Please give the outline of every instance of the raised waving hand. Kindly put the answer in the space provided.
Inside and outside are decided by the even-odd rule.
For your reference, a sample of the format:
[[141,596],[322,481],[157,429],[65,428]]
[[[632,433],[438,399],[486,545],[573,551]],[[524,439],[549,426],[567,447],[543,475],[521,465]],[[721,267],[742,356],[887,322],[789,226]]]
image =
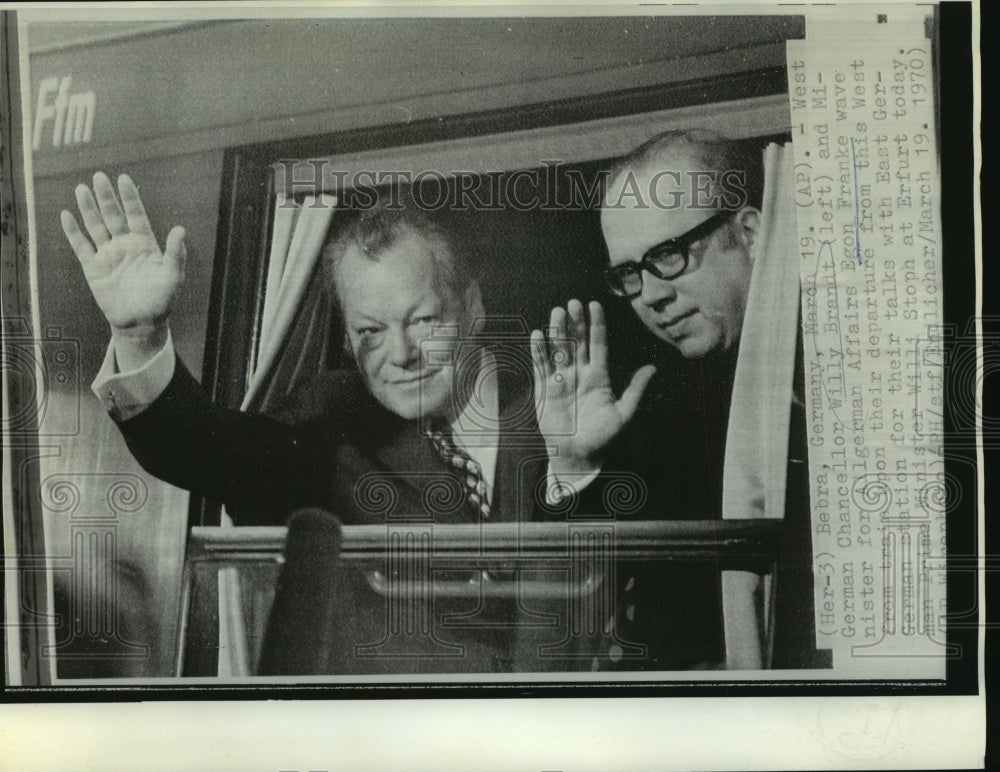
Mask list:
[[116,336],[135,338],[158,337],[164,334],[172,302],[183,280],[186,255],[183,227],[174,227],[168,234],[164,250],[160,248],[135,184],[126,174],[118,178],[118,195],[106,174],[98,172],[93,179],[93,190],[82,184],[75,189],[76,199],[86,236],[71,212],[61,212],[61,223],[65,234],[82,267],[92,294]]
[[[565,308],[557,307],[552,310],[547,338],[539,329],[532,332],[531,347],[535,370],[535,391],[539,428],[550,449],[550,462],[554,471],[588,471],[603,464],[605,448],[624,428],[634,415],[642,395],[655,371],[655,366],[647,365],[639,369],[620,398],[615,397],[608,372],[606,326],[603,308],[597,301],[589,304],[589,327],[582,304],[572,299]],[[552,455],[552,447],[558,447],[558,454]]]

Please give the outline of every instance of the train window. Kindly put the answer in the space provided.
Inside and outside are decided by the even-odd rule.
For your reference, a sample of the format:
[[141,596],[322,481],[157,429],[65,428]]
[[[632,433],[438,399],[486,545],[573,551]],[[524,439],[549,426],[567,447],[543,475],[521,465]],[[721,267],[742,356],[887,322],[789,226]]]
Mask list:
[[[190,248],[186,291],[179,296],[172,324],[173,343],[185,362],[203,361],[202,386],[218,403],[263,412],[281,412],[291,393],[319,371],[346,366],[339,321],[322,287],[316,258],[326,236],[337,232],[343,212],[368,191],[407,180],[448,228],[465,233],[489,317],[501,320],[497,333],[525,347],[528,330],[543,325],[550,309],[572,297],[605,298],[613,351],[612,374],[617,389],[651,353],[640,326],[623,305],[609,301],[601,272],[606,259],[597,213],[600,182],[611,158],[655,131],[704,123],[707,116],[752,147],[782,136],[788,112],[778,75],[770,72],[774,94],[743,98],[739,77],[720,81],[714,97],[738,100],[739,114],[728,106],[661,107],[692,96],[667,87],[649,102],[661,108],[637,114],[627,95],[612,100],[584,122],[577,115],[586,102],[462,117],[425,124],[229,148],[223,157],[211,151],[130,162],[127,171],[138,181],[157,233],[178,221],[186,226]],[[176,514],[189,509],[188,525],[214,525],[225,518],[219,504],[163,483],[142,470],[86,385],[104,358],[105,324],[93,303],[65,303],[65,297],[88,297],[83,274],[67,256],[61,232],[45,227],[38,235],[39,313],[60,371],[49,389],[41,429],[60,435],[60,452],[36,458],[53,575],[56,674],[60,679],[164,675],[183,661],[182,674],[239,674],[253,671],[259,650],[245,641],[260,639],[275,586],[273,561],[248,571],[246,563],[220,571],[221,583],[192,579],[181,593],[186,523]],[[43,165],[34,185],[39,219],[58,219],[57,210],[68,206],[66,170]],[[680,508],[684,519],[711,516],[710,508],[691,499]],[[74,558],[81,550],[101,569],[81,574]],[[696,376],[682,361],[670,361],[670,369]],[[216,260],[207,259],[214,230]],[[196,178],[203,182],[192,188],[181,181]],[[94,602],[104,616],[90,618]]]
[[[409,194],[451,233],[459,232],[483,293],[488,333],[526,352],[528,331],[544,324],[550,309],[572,297],[602,298],[607,308],[613,349],[612,376],[619,392],[634,369],[651,357],[641,327],[624,305],[612,301],[605,288],[603,270],[606,260],[598,215],[598,199],[609,158],[652,127],[685,125],[684,111],[604,121],[599,127],[567,125],[555,130],[525,131],[410,146],[297,159],[288,158],[295,146],[266,148],[277,159],[269,168],[267,200],[257,205],[271,220],[254,250],[261,262],[255,289],[243,292],[256,311],[256,333],[245,348],[251,361],[245,395],[229,398],[255,410],[282,415],[301,387],[326,369],[354,366],[343,345],[345,333],[324,289],[319,254],[326,237],[335,238],[347,213],[370,205],[373,195],[391,199],[400,191],[383,181],[408,183]],[[204,641],[199,624],[216,610],[214,576],[219,575],[219,624],[225,641],[219,667],[224,675],[246,675],[261,664],[261,610],[274,598],[274,564],[264,557],[264,570],[249,571],[247,557],[257,555],[252,531],[219,538],[246,546],[231,565],[217,559],[197,561],[188,573],[188,592],[198,601],[186,607],[182,633]],[[710,520],[716,517],[719,480],[708,478],[702,492],[677,499],[675,511],[646,514],[661,520]],[[715,553],[714,567],[677,574],[678,580],[704,584],[704,594],[690,593],[691,603],[717,609],[720,555]],[[722,661],[720,620],[711,621],[701,641],[700,654],[685,666],[718,666]],[[672,358],[667,366],[679,382],[705,380],[680,358]],[[765,99],[757,108],[758,126],[781,125]],[[633,656],[619,667],[670,669],[671,665]],[[746,138],[751,156],[782,134]],[[379,660],[390,672],[409,672],[414,660],[403,657],[394,662]],[[183,650],[181,672],[197,672],[198,665]],[[527,661],[521,656],[519,668],[553,667],[553,661]],[[720,432],[726,416],[719,414],[701,432]],[[555,146],[574,147],[574,158],[555,158]],[[655,570],[642,561],[622,563],[622,570]],[[562,660],[561,669],[580,670],[581,661]],[[556,581],[548,589],[555,596],[569,591]],[[523,581],[531,570],[521,568],[513,574]],[[382,608],[369,598],[365,607]],[[348,671],[360,664],[349,658]],[[390,585],[389,595],[404,591]],[[242,371],[245,362],[231,362]],[[479,663],[487,673],[495,668]],[[259,160],[260,148],[250,154]]]
[[[600,572],[560,563],[566,601],[585,584],[596,609],[609,589],[689,584],[683,598],[657,598],[670,607],[662,619],[641,614],[642,603],[620,602],[609,624],[618,642],[670,639],[668,617],[700,643],[675,661],[604,657],[601,668],[672,670],[736,665],[828,669],[831,657],[816,646],[804,413],[811,398],[802,371],[823,330],[806,339],[809,275],[754,266],[737,334],[707,353],[687,356],[669,333],[642,319],[640,289],[695,276],[706,240],[699,223],[660,242],[615,253],[620,273],[605,275],[614,247],[602,226],[600,196],[613,160],[659,132],[715,129],[765,187],[752,220],[714,219],[743,249],[769,255],[770,238],[791,255],[794,197],[788,182],[791,128],[785,42],[805,34],[801,18],[711,19],[712,44],[684,36],[702,20],[652,20],[627,41],[650,54],[642,71],[620,62],[621,43],[603,42],[601,20],[572,23],[600,61],[595,70],[534,47],[563,33],[551,19],[521,31],[522,51],[537,67],[511,62],[501,85],[481,61],[467,84],[444,61],[412,51],[371,76],[359,55],[340,62],[352,76],[306,84],[243,53],[249,40],[293,51],[356,32],[350,46],[410,34],[397,21],[349,20],[333,25],[260,25],[246,20],[111,28],[94,43],[85,28],[38,23],[24,84],[32,104],[34,307],[21,328],[41,330],[28,359],[46,378],[32,421],[39,451],[22,458],[39,542],[52,584],[38,589],[57,679],[267,672],[270,608],[279,609],[296,529],[262,532],[216,528],[229,520],[283,529],[283,508],[263,512],[271,480],[244,468],[247,496],[234,502],[207,483],[194,496],[145,472],[133,456],[145,439],[124,440],[89,387],[106,356],[107,327],[59,225],[61,209],[75,209],[74,188],[100,170],[135,179],[156,235],[179,223],[188,231],[187,279],[171,313],[172,345],[213,403],[298,427],[323,416],[329,375],[356,371],[360,348],[344,345],[359,330],[345,330],[323,272],[323,246],[341,235],[376,196],[391,199],[403,191],[443,232],[456,235],[482,303],[476,333],[523,383],[532,378],[529,336],[571,299],[600,300],[607,320],[610,390],[620,396],[639,367],[656,364],[647,396],[593,483],[602,495],[640,481],[642,507],[613,496],[579,517],[576,510],[544,512],[531,527],[594,521],[590,532],[530,531],[540,553],[551,556],[559,539],[603,540],[602,516],[622,528],[608,543],[623,551]],[[490,555],[484,566],[450,558],[428,582],[450,598],[432,623],[466,631],[493,628],[448,592],[478,575],[470,598],[513,597],[541,628],[561,617],[528,597],[549,580],[540,567],[500,548],[512,535],[501,527],[481,544]],[[363,581],[358,590],[385,601],[398,591],[388,564],[372,566],[370,522],[353,516],[361,491],[337,487],[330,509],[343,520],[337,548]],[[779,556],[796,555],[795,565],[780,565],[775,583],[765,578],[775,554],[748,562],[725,551],[734,509],[776,547],[768,517],[799,518],[781,534]],[[736,663],[732,597],[742,597],[757,640],[749,660]],[[483,466],[450,451],[438,425],[422,448],[463,469]],[[193,56],[164,73],[146,63],[146,50],[165,62],[181,40]],[[148,114],[136,109],[147,80],[171,93]],[[453,21],[477,39],[493,41],[499,21]],[[754,484],[728,485],[730,469],[747,481],[762,469],[770,504],[763,505]],[[135,88],[112,90],[121,60],[136,63]],[[338,397],[361,418],[369,392],[345,389]],[[422,20],[429,41],[448,40],[451,21]],[[209,79],[219,45],[241,53]],[[442,538],[471,551],[470,533],[444,529]],[[395,536],[421,543],[418,518]],[[227,101],[210,84],[240,81]],[[644,534],[661,552],[643,552],[634,534]],[[774,364],[748,373],[736,358]],[[688,537],[698,540],[698,560],[684,556]],[[591,665],[580,659],[554,668],[577,672]],[[513,667],[507,656],[474,672]],[[27,393],[39,381],[26,375],[14,389]],[[617,77],[626,70],[638,80],[625,89]],[[684,326],[685,318],[664,318],[662,327]],[[228,78],[251,66],[256,79]],[[813,280],[824,270],[826,241]],[[325,498],[308,489],[310,507]],[[515,479],[511,496],[527,493]]]

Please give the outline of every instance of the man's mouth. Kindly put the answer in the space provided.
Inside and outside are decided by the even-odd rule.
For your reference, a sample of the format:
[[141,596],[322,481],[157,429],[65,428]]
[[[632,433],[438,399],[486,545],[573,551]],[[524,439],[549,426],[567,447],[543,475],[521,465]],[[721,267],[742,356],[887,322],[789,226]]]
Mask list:
[[390,381],[390,385],[397,386],[402,386],[415,384],[427,379],[435,374],[438,370],[425,370],[407,377],[397,379]]
[[689,311],[658,323],[658,327],[665,330],[669,330],[678,326],[682,322],[696,313],[696,310]]

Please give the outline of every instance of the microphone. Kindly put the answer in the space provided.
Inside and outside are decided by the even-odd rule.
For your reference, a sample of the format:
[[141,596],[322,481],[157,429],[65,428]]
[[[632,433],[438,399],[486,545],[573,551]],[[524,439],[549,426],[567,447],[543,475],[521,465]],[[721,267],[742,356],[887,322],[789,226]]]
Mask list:
[[342,583],[343,572],[339,558],[342,539],[341,524],[336,517],[322,509],[313,507],[298,510],[289,518],[284,565],[279,578],[262,648],[259,670],[262,675],[303,675],[328,673],[332,646],[331,634],[336,628],[335,622],[338,588]]

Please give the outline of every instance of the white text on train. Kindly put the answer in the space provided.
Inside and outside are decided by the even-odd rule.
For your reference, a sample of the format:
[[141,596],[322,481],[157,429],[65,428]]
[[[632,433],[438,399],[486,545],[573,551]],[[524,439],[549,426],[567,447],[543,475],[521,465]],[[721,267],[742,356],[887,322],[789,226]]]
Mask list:
[[41,149],[43,136],[47,130],[47,126],[51,121],[51,141],[54,148],[91,142],[92,133],[96,110],[96,95],[92,90],[73,94],[69,93],[72,77],[68,75],[61,78],[55,77],[44,78],[40,82],[34,123],[33,140],[33,148],[36,152]]

